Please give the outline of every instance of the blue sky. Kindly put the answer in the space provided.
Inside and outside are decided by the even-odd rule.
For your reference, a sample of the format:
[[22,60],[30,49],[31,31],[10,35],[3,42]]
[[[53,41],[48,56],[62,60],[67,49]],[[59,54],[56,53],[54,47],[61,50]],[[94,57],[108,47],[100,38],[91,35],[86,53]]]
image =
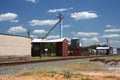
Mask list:
[[[82,43],[86,46],[93,44],[105,44],[106,42],[106,38],[110,39],[109,40],[109,44],[112,46],[116,47],[120,47],[120,9],[119,11],[120,5],[120,0],[50,0],[52,1],[48,0],[0,0],[0,33],[12,34],[17,35],[26,36],[27,34],[27,29],[30,29],[31,31],[31,37],[35,38],[39,37],[43,37],[51,28],[54,24],[58,21],[57,16],[59,13],[63,13],[64,17],[63,22],[63,36],[67,38],[69,40],[76,37],[79,38]],[[59,38],[60,36],[60,27],[59,25],[48,35],[47,39]]]

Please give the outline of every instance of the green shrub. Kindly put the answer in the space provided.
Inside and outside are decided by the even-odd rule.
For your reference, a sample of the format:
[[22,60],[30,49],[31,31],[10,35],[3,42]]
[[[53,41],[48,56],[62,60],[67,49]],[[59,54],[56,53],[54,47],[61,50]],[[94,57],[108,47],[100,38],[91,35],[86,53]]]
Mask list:
[[114,76],[104,76],[104,78],[117,78]]
[[69,70],[65,70],[64,69],[63,74],[66,78],[71,78],[72,76],[72,72],[68,71]]
[[33,74],[32,72],[24,72],[19,75],[21,76],[29,76]]

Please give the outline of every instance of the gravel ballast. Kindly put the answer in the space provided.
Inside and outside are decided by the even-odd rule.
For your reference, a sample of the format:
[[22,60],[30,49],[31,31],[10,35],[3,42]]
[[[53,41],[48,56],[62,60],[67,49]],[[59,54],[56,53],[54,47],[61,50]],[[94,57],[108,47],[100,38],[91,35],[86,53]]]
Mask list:
[[[65,66],[67,64],[75,63],[82,62],[88,62],[90,61],[88,60],[92,58],[84,58],[86,59],[78,59],[66,60],[58,61],[44,62],[37,63],[23,64],[18,65],[6,66],[0,66],[0,76],[13,76],[21,74],[21,73],[34,71],[41,70],[42,71],[43,70],[47,70],[54,71],[54,69],[56,69],[60,67]],[[100,63],[96,63],[99,65],[107,66],[109,71],[109,69],[112,70],[119,69],[120,67],[120,65],[115,66],[111,67],[110,68],[109,64],[107,65]],[[120,70],[116,70],[119,71],[120,74]]]
[[62,66],[66,64],[73,63],[81,61],[88,61],[88,59],[74,59],[72,60],[65,60],[61,61],[47,62],[34,63],[26,64],[15,65],[9,66],[0,66],[0,75],[5,76],[18,75],[24,72],[31,71],[39,70],[43,70],[48,69],[46,70],[50,69],[51,70],[58,67]]

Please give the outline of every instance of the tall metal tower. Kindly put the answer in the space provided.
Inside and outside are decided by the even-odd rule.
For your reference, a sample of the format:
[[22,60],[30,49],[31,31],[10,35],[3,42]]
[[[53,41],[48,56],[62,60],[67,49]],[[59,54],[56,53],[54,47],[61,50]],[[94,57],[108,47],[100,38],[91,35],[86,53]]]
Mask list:
[[63,22],[62,21],[64,17],[62,13],[59,13],[58,16],[59,20],[61,20],[60,25],[60,38],[64,37],[63,36]]

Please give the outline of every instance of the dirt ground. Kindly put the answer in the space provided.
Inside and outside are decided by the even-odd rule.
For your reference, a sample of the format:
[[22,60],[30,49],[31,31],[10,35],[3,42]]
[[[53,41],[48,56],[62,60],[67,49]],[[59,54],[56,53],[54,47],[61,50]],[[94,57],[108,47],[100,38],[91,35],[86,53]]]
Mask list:
[[85,75],[85,73],[83,74],[75,74],[69,77],[68,76],[68,75],[57,73],[53,75],[52,73],[47,73],[42,76],[37,75],[39,76],[37,76],[33,75],[35,76],[31,75],[33,76],[29,75],[16,76],[12,76],[6,77],[2,76],[1,75],[0,80],[120,80],[120,75],[118,76],[116,76],[112,75],[114,76],[104,75],[104,73],[101,75],[96,75],[95,73],[90,75]]

